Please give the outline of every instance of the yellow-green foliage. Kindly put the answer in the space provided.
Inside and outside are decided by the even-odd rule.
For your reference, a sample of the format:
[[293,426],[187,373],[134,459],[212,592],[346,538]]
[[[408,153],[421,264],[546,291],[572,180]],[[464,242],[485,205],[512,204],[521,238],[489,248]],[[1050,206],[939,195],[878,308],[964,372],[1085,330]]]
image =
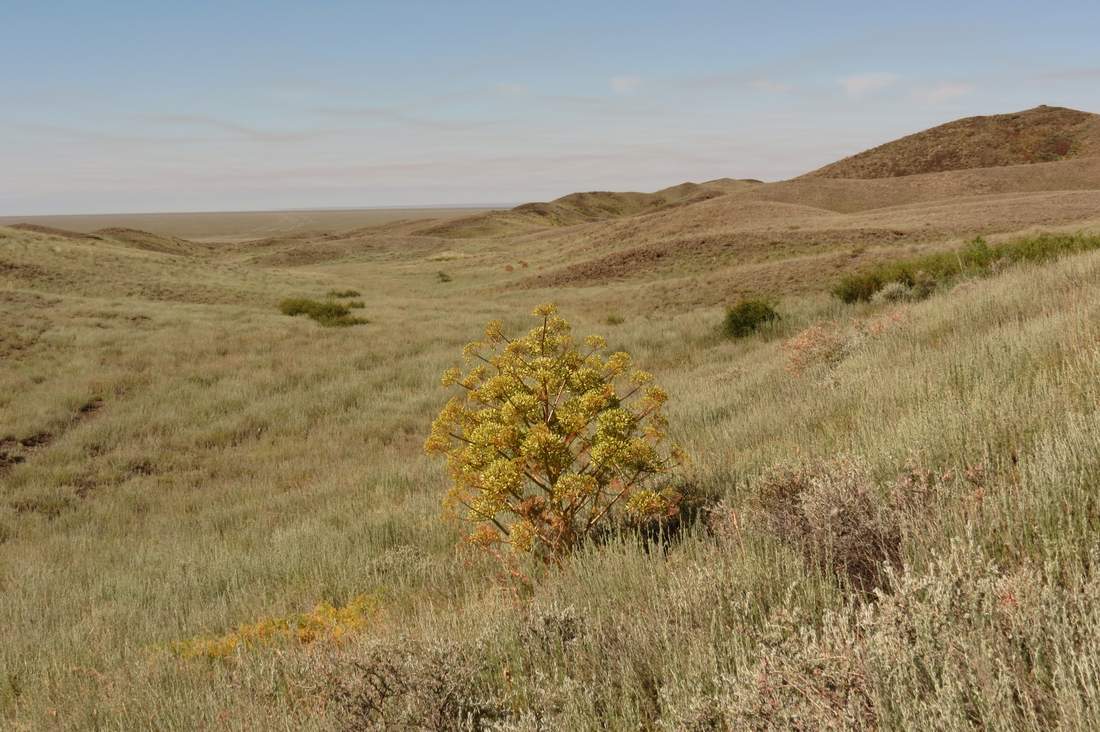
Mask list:
[[373,596],[361,595],[342,606],[335,606],[327,602],[318,603],[310,612],[281,617],[264,617],[253,623],[239,625],[231,631],[219,636],[202,636],[178,642],[172,647],[177,654],[186,658],[224,659],[235,655],[240,650],[283,643],[306,645],[318,642],[337,642],[362,630],[377,609],[377,601]]
[[302,298],[291,298],[282,301],[279,306],[282,313],[291,316],[306,315],[323,326],[330,327],[341,327],[362,324],[369,322],[364,319],[351,316],[348,308],[355,307],[362,307],[363,303],[353,303],[343,304],[331,301],[324,302]]
[[633,368],[630,355],[621,351],[605,355],[606,339],[595,335],[585,338],[583,352],[553,305],[541,305],[534,312],[542,321],[526,335],[512,340],[505,335],[500,321],[489,322],[483,341],[469,343],[464,350],[468,371],[454,367],[443,373],[443,386],[459,385],[466,393],[451,398],[433,424],[426,451],[445,456],[454,483],[448,499],[466,510],[467,518],[477,525],[467,538],[481,547],[506,542],[517,552],[534,552],[544,557],[560,557],[620,507],[635,516],[656,517],[676,511],[677,495],[669,486],[668,475],[683,459],[678,447],[664,448],[666,421],[661,410],[668,397],[647,372]]

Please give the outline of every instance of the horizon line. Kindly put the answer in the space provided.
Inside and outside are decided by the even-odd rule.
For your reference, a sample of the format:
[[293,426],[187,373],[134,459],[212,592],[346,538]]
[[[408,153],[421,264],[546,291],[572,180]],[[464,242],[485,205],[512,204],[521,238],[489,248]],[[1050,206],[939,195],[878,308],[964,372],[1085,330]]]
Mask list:
[[0,220],[55,217],[130,216],[199,215],[260,214],[299,212],[375,211],[382,210],[427,210],[512,208],[522,203],[498,203],[460,203],[407,205],[353,206],[305,207],[257,209],[188,210],[135,211],[44,213],[16,214],[0,213]]

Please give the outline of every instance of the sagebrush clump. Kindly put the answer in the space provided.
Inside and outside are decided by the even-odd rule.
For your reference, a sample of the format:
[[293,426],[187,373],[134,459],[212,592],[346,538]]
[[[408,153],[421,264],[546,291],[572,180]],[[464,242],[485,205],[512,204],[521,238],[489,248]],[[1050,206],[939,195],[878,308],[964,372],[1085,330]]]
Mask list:
[[728,337],[739,338],[745,337],[755,332],[763,326],[780,320],[779,314],[770,302],[760,299],[745,299],[728,309],[723,324],[723,331]]
[[853,319],[846,326],[834,321],[816,323],[783,343],[783,350],[787,356],[786,370],[792,375],[797,376],[813,371],[825,371],[835,368],[869,342],[896,328],[904,322],[909,313],[904,304],[870,319]]
[[363,324],[369,321],[362,318],[351,316],[349,305],[329,301],[322,302],[304,298],[292,298],[284,300],[280,303],[280,311],[285,315],[291,316],[306,315],[323,326],[330,327],[342,327]]
[[914,289],[902,282],[891,282],[882,287],[879,291],[874,294],[870,301],[878,304],[903,302],[915,299],[914,294]]
[[489,725],[507,720],[511,715],[502,693],[495,692],[477,677],[484,674],[484,661],[478,657],[476,647],[447,640],[438,640],[427,643],[409,641],[398,643],[371,642],[359,651],[351,662],[331,670],[330,695],[342,719],[342,728],[351,732],[383,729],[460,731],[492,729]]
[[760,479],[753,505],[753,513],[767,530],[781,540],[798,549],[808,563],[833,574],[860,591],[870,591],[883,584],[887,567],[901,567],[901,546],[906,507],[898,496],[877,489],[863,464],[849,459],[841,459],[828,463],[777,468]]
[[484,340],[468,344],[463,351],[468,369],[451,368],[443,376],[443,386],[459,386],[465,393],[451,398],[434,423],[425,450],[445,457],[454,483],[447,500],[475,525],[466,539],[484,548],[506,543],[518,554],[532,553],[547,560],[561,557],[621,511],[636,517],[675,516],[679,497],[669,477],[685,458],[678,447],[666,445],[666,421],[662,411],[668,396],[646,371],[633,368],[630,355],[623,351],[607,354],[605,338],[590,335],[579,345],[553,305],[542,305],[533,312],[541,321],[523,337],[509,338],[498,320],[486,327]]
[[[727,675],[708,696],[714,729],[1092,729],[1100,715],[1100,702],[1084,689],[1094,689],[1094,672],[1082,670],[1081,658],[1094,658],[1100,650],[1100,605],[1096,575],[1068,576],[1054,564],[1001,567],[970,540],[957,540],[922,573],[908,569],[888,572],[888,590],[871,605],[849,605],[827,613],[817,628],[798,625],[786,628],[781,643],[763,648],[757,665],[738,675]],[[1096,561],[1095,551],[1085,559]]]

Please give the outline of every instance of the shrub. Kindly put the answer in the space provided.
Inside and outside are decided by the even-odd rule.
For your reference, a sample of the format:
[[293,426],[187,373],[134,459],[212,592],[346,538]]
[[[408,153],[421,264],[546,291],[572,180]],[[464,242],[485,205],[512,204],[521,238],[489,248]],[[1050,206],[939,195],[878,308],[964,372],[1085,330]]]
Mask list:
[[330,674],[328,693],[342,717],[342,728],[350,731],[387,729],[452,731],[456,732],[484,730],[493,722],[505,720],[510,716],[505,701],[478,681],[485,663],[466,646],[451,641],[388,643],[375,641],[367,645],[348,666]]
[[640,518],[674,514],[678,495],[669,486],[670,475],[684,459],[679,448],[665,446],[666,421],[661,412],[668,395],[653,383],[650,373],[632,368],[629,353],[605,353],[606,341],[597,335],[585,338],[583,353],[553,305],[542,305],[533,312],[542,321],[523,337],[508,339],[499,320],[488,324],[483,341],[470,343],[464,350],[468,371],[452,368],[443,374],[443,386],[458,385],[465,393],[450,400],[433,423],[425,451],[445,457],[453,480],[447,503],[462,510],[474,527],[467,536],[469,543],[488,548],[507,543],[516,554],[532,553],[547,561],[559,558],[621,511]]
[[352,289],[345,290],[332,290],[327,293],[327,297],[334,298],[344,298],[357,297],[361,295],[359,291]]
[[1022,262],[1040,262],[1071,254],[1100,248],[1100,235],[1063,235],[1045,234],[1039,236],[1015,240],[992,248],[980,236],[958,250],[930,254],[915,258],[884,263],[862,271],[846,275],[833,287],[833,294],[847,304],[869,300],[890,283],[900,283],[911,288],[915,299],[929,296],[938,284],[964,274],[983,276],[999,271],[1007,264]]
[[787,355],[787,371],[793,375],[799,375],[816,366],[835,366],[851,351],[851,339],[834,323],[819,323],[811,326],[783,344],[783,349]]
[[797,376],[817,367],[831,368],[838,365],[846,358],[859,350],[862,346],[896,327],[904,321],[908,312],[904,305],[892,309],[876,317],[867,319],[853,319],[846,328],[835,322],[816,323],[785,342],[782,348],[787,356],[787,373]]
[[605,320],[605,323],[610,326],[614,326],[623,324],[625,322],[625,318],[618,314],[613,314],[608,315]]
[[[1057,562],[1008,570],[998,566],[973,542],[957,541],[924,571],[907,570],[889,573],[889,593],[866,605],[853,604],[828,612],[816,628],[792,622],[783,629],[783,640],[763,649],[758,663],[735,676],[726,676],[711,695],[716,729],[1087,729],[1100,713],[1100,704],[1092,695],[1081,701],[1082,679],[1096,678],[1100,646],[1100,582],[1094,572],[1077,578]],[[1099,558],[1095,552],[1087,560],[1090,564]]]
[[764,476],[759,485],[753,504],[754,513],[771,534],[799,550],[809,564],[834,574],[860,591],[869,591],[884,584],[886,566],[901,566],[901,518],[897,510],[877,492],[864,466],[849,459],[815,465],[779,468]]
[[745,299],[727,310],[723,326],[724,333],[729,337],[740,338],[747,336],[756,331],[762,326],[779,320],[780,316],[769,302],[759,299]]
[[302,298],[292,298],[281,301],[279,308],[282,313],[289,316],[306,315],[322,325],[327,327],[348,326],[366,323],[365,319],[351,317],[348,305],[332,302],[323,302]]
[[849,304],[861,301],[869,301],[873,296],[884,284],[879,274],[875,272],[847,274],[833,287],[832,293],[843,302]]
[[871,301],[877,303],[895,303],[910,300],[914,298],[914,293],[912,288],[904,283],[900,282],[890,282],[885,285],[872,296]]
[[437,278],[440,283],[446,283],[451,282],[453,278],[445,272],[439,271],[437,274]]

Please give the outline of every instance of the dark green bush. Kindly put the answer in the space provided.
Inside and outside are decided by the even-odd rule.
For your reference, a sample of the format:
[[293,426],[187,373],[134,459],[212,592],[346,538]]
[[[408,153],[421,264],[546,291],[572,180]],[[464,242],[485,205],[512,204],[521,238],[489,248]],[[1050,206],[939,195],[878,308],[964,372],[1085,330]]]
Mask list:
[[356,297],[362,295],[359,291],[352,289],[345,290],[332,290],[327,293],[327,297],[334,298],[345,298]]
[[779,320],[780,316],[769,302],[761,299],[744,299],[734,306],[728,309],[723,325],[723,331],[728,337],[739,338],[747,336],[756,331],[762,326]]
[[323,302],[302,298],[292,298],[281,301],[279,308],[282,313],[289,316],[306,315],[323,326],[332,327],[348,326],[366,323],[367,320],[351,316],[348,306],[334,302]]
[[1000,265],[1022,262],[1046,261],[1071,254],[1100,248],[1100,236],[1043,234],[1039,236],[1016,240],[992,248],[980,236],[958,250],[935,253],[915,258],[884,263],[843,277],[833,288],[832,293],[845,303],[867,302],[888,283],[897,282],[911,288],[916,299],[928,296],[937,285],[962,275],[983,276],[997,270]]

